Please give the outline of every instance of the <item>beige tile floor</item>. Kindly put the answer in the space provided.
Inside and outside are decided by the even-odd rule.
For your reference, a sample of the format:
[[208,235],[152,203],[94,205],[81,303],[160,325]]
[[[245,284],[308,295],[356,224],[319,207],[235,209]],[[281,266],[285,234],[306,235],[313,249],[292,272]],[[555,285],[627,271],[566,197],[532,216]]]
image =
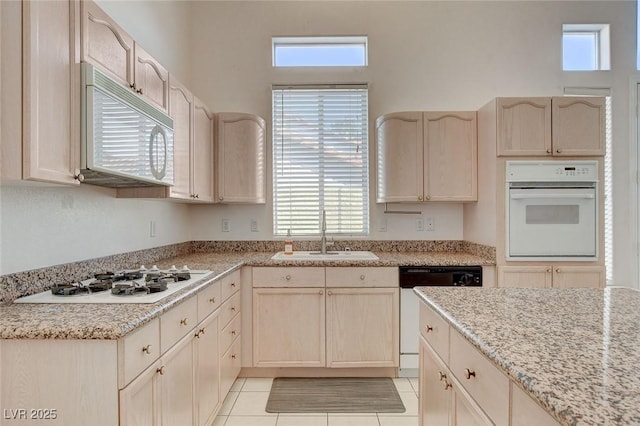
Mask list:
[[266,413],[265,408],[273,378],[240,378],[235,382],[223,404],[213,426],[377,426],[417,426],[418,422],[418,382],[417,378],[396,378],[394,382],[406,409],[405,413],[396,414],[382,413],[363,413],[359,414],[321,413],[298,414],[290,413]]

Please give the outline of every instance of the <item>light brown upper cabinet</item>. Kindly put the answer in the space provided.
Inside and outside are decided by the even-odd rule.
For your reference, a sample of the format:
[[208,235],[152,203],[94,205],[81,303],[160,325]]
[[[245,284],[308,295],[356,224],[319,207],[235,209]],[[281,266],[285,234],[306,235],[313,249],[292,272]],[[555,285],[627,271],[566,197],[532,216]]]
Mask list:
[[80,111],[80,73],[79,66],[80,44],[79,4],[77,0],[49,2],[0,2],[1,11],[2,67],[2,180],[26,180],[60,184],[79,185]]
[[168,108],[168,73],[166,69],[140,46],[114,21],[92,1],[82,1],[82,60],[90,63],[109,73],[116,80],[135,91],[160,109],[166,112]]
[[214,116],[207,108],[205,104],[194,96],[193,125],[194,128],[193,135],[192,176],[193,187],[192,192],[195,199],[201,201],[214,202]]
[[499,98],[495,100],[496,108],[497,156],[604,156],[605,114],[605,99],[601,97],[547,97],[545,98]]
[[477,120],[475,112],[400,112],[381,116],[376,121],[377,168],[377,202],[421,202],[432,201],[461,202],[477,200]]
[[255,115],[240,113],[217,113],[217,153],[216,157],[217,179],[217,197],[219,203],[265,203],[265,146],[266,124],[264,119]]

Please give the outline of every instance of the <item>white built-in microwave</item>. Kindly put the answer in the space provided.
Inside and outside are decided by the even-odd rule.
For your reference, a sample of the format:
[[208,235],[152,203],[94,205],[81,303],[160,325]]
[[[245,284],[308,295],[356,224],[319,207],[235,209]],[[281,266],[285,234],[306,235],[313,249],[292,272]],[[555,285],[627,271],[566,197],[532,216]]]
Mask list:
[[113,187],[171,186],[174,182],[173,167],[173,118],[149,104],[143,97],[124,87],[90,64],[82,62],[82,123],[81,166],[84,183]]
[[506,165],[507,189],[506,211],[507,225],[507,260],[577,260],[594,261],[598,255],[598,164],[594,161],[508,161]]

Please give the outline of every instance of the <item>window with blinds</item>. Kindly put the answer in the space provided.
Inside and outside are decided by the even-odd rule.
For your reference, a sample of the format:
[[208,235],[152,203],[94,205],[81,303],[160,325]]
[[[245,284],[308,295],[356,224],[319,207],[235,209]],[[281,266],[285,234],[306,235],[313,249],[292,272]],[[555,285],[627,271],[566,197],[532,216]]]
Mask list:
[[349,85],[351,86],[276,87],[272,89],[273,136],[272,140],[273,168],[274,235],[287,235],[288,231],[293,235],[319,235],[321,231],[322,210],[326,211],[327,234],[340,235],[367,235],[369,230],[368,169],[368,90],[366,85]]

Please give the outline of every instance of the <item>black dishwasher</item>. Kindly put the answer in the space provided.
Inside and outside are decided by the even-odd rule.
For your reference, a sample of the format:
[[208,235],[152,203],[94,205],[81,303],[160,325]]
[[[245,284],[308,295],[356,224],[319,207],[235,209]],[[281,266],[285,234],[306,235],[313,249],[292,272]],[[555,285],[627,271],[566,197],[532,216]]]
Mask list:
[[399,376],[404,377],[417,377],[418,373],[419,310],[419,297],[413,292],[413,287],[426,286],[454,286],[458,287],[467,286],[482,287],[482,266],[400,266],[399,270],[400,298],[400,365]]

